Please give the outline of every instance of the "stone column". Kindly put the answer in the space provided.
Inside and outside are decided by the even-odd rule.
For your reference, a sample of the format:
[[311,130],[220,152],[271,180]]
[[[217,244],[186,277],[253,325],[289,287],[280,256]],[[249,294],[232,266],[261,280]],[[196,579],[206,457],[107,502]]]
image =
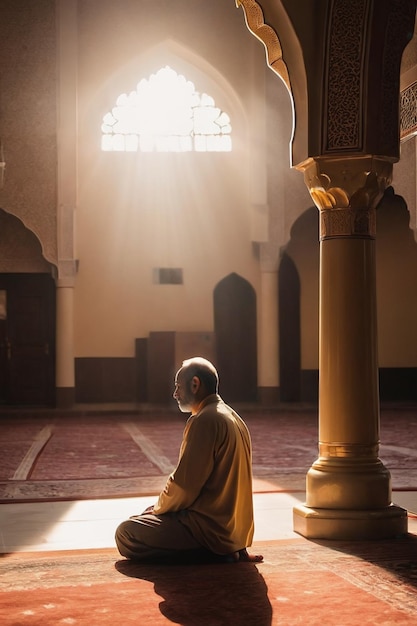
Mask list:
[[273,404],[279,401],[279,347],[278,328],[279,324],[278,315],[278,280],[277,271],[261,271],[261,299],[259,307],[258,350],[258,391],[261,404]]
[[261,274],[260,297],[258,301],[258,330],[258,397],[261,404],[270,405],[279,402],[279,386],[280,382],[279,363],[279,318],[278,295],[278,270],[280,255],[280,246],[276,243],[265,242],[260,245],[260,266]]
[[74,332],[73,311],[74,289],[72,283],[64,280],[58,280],[56,292],[56,326],[57,330],[56,337],[56,403],[58,408],[68,408],[72,407],[74,403],[75,387],[74,362]]
[[339,159],[324,158],[310,159],[304,166],[305,180],[311,195],[320,212],[320,281],[319,364],[320,372],[319,395],[319,457],[308,472],[306,480],[306,504],[294,508],[294,530],[309,538],[346,539],[386,538],[407,532],[407,512],[391,504],[390,474],[379,458],[379,409],[376,305],[376,270],[375,251],[376,219],[375,208],[391,178],[392,164],[382,159],[369,157]]

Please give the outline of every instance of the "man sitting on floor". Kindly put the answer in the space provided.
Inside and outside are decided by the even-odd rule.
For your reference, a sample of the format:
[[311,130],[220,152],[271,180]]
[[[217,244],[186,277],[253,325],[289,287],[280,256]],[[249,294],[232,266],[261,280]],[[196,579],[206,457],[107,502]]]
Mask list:
[[121,556],[146,562],[176,558],[228,561],[262,561],[262,556],[250,556],[246,548],[251,545],[254,531],[252,489],[251,442],[249,432],[244,422],[234,410],[225,404],[218,394],[219,377],[215,368],[209,361],[200,357],[194,357],[183,362],[182,366],[176,374],[174,396],[182,412],[191,412],[184,431],[177,467],[170,476],[155,505],[121,523],[116,531],[116,543]]

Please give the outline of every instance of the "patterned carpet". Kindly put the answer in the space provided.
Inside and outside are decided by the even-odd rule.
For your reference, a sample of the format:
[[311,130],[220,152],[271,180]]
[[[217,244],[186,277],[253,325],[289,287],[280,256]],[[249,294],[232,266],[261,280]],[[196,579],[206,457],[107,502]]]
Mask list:
[[[407,626],[415,623],[417,611],[417,536],[410,534],[400,539],[370,542],[315,542],[300,538],[254,544],[253,551],[265,554],[263,564],[140,565],[121,559],[114,549],[0,555],[0,623],[5,626],[55,626],[60,623],[81,626],[103,626],[121,623],[159,626],[173,623],[185,626]],[[184,423],[181,415],[132,414],[62,418],[53,413],[42,416],[0,416],[0,495],[2,502],[85,498],[153,494],[159,491],[176,460]],[[304,491],[305,474],[317,455],[317,416],[313,411],[259,413],[252,411],[244,416],[252,433],[255,491]],[[394,491],[417,489],[417,453],[414,437],[417,415],[414,411],[384,411],[381,417],[381,458],[391,472]]]
[[75,552],[7,555],[0,561],[0,623],[5,626],[54,626],[58,624],[72,624],[80,626],[151,623],[156,626],[173,623],[189,626],[319,626],[373,626],[414,625],[417,612],[417,537],[408,537],[400,540],[362,543],[338,542],[313,542],[301,539],[258,544],[255,549],[264,553],[265,561],[261,564],[142,565],[120,559],[115,550],[79,551]]
[[[167,414],[144,414],[60,417],[56,412],[41,416],[0,414],[0,502],[66,499],[86,499],[157,494],[164,485],[166,477],[175,465],[185,420],[182,414],[176,412]],[[253,443],[254,492],[305,491],[305,474],[317,455],[317,416],[315,411],[259,412],[252,410],[242,414],[250,429]],[[390,471],[394,490],[417,490],[417,449],[412,434],[417,428],[417,411],[384,411],[381,416],[381,458]]]

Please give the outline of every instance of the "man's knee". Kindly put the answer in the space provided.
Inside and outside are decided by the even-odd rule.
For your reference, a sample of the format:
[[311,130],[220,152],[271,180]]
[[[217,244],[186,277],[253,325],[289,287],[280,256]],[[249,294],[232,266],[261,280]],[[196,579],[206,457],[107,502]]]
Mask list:
[[116,530],[115,535],[115,541],[118,549],[121,555],[126,557],[130,557],[131,553],[131,549],[128,547],[132,545],[131,544],[132,536],[128,529],[131,524],[130,520],[126,520],[119,525]]

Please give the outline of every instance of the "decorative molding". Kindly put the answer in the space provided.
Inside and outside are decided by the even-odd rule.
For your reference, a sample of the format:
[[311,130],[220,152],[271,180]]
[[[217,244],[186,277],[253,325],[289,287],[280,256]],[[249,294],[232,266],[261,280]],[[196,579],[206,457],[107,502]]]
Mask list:
[[342,150],[351,150],[360,151],[362,147],[362,122],[361,115],[363,107],[362,102],[363,94],[362,79],[364,72],[364,53],[366,42],[364,30],[368,8],[368,0],[352,0],[348,3],[344,0],[334,0],[328,25],[328,37],[329,47],[327,56],[326,79],[327,83],[325,87],[326,99],[323,109],[324,147],[325,153],[338,152]]
[[402,112],[398,100],[398,93],[400,89],[400,70],[402,54],[406,45],[412,36],[414,26],[416,7],[416,0],[391,0],[387,24],[385,33],[384,52],[382,63],[382,79],[380,87],[380,94],[381,112],[379,120],[379,131],[381,139],[381,148],[380,153],[387,155],[396,150],[399,142],[399,135],[398,131],[399,119]]
[[355,459],[356,461],[359,459],[372,459],[372,464],[377,463],[378,465],[378,460],[374,461],[378,455],[379,449],[379,444],[337,443],[338,442],[328,443],[319,442],[319,454],[321,458],[330,459],[340,458],[341,459]]
[[325,210],[320,212],[320,240],[342,237],[366,238],[375,239],[376,235],[376,209],[354,209],[350,208],[340,209],[336,209]]
[[417,134],[417,81],[403,90],[400,95],[400,137],[401,141],[408,139]]
[[[366,144],[369,139],[366,134],[366,100],[373,97],[378,101],[377,126],[379,149],[377,154],[388,155],[398,155],[398,108],[399,70],[403,51],[411,36],[415,15],[415,0],[392,0],[388,8],[386,24],[379,33],[374,14],[378,9],[371,0],[352,0],[348,3],[344,0],[331,0],[328,27],[328,47],[324,91],[326,98],[323,108],[323,154],[329,154],[348,150],[352,152],[367,151]],[[368,84],[371,71],[368,46],[371,37],[379,37],[384,41],[381,62],[381,78],[378,93],[370,93]]]
[[273,28],[264,22],[264,15],[261,7],[256,0],[236,0],[236,7],[242,6],[245,16],[247,27],[264,45],[266,49],[268,65],[277,73],[284,82],[291,94],[291,86],[287,67],[282,57],[282,48],[277,34]]

